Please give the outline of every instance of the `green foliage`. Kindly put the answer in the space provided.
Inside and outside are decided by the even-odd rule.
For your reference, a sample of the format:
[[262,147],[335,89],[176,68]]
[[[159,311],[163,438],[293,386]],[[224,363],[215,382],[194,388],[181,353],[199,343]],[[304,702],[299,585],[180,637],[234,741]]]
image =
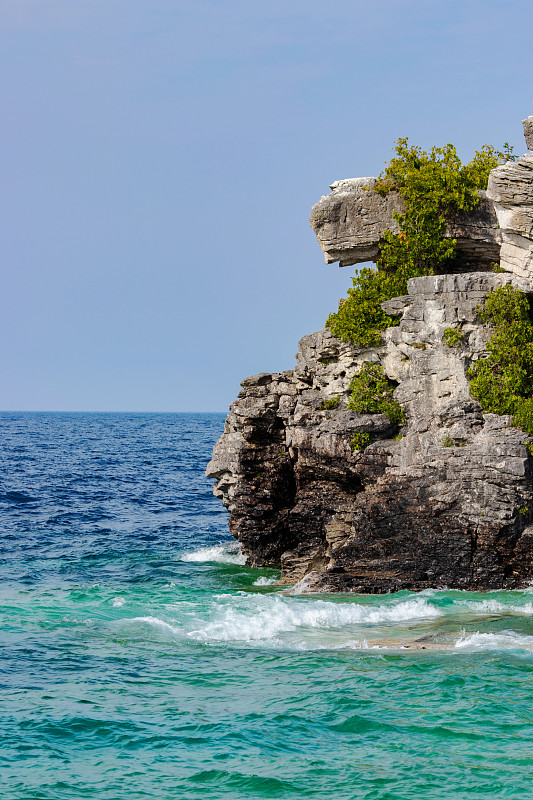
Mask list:
[[460,346],[463,342],[464,338],[464,333],[460,328],[448,327],[444,331],[442,340],[444,344],[451,348]]
[[514,153],[514,146],[511,146],[508,142],[504,142],[503,147],[503,153],[498,154],[507,160],[513,161],[513,162],[517,160],[519,156]]
[[352,452],[362,450],[366,448],[371,442],[371,438],[370,434],[365,432],[355,433],[352,437],[350,443]]
[[521,402],[516,404],[513,421],[516,426],[533,435],[533,399],[530,397],[521,399]]
[[470,163],[463,166],[452,144],[439,148],[433,147],[428,153],[415,146],[408,146],[408,138],[399,138],[395,146],[396,157],[392,159],[378,178],[373,190],[384,196],[391,191],[399,192],[405,200],[406,210],[404,214],[394,214],[401,233],[385,232],[376,269],[365,267],[353,277],[353,287],[348,290],[348,297],[339,303],[338,311],[328,317],[326,324],[335,336],[346,341],[350,340],[362,347],[371,347],[380,343],[382,330],[399,322],[381,309],[381,302],[407,293],[407,282],[410,278],[431,274],[455,255],[456,242],[444,237],[447,219],[456,212],[473,208],[480,202],[476,190],[486,188],[490,170],[506,159],[490,145],[483,146]]
[[348,289],[348,298],[341,300],[337,312],[330,314],[326,322],[334,336],[345,341],[352,341],[361,347],[373,347],[381,342],[381,333],[385,328],[397,325],[399,321],[384,312],[379,304],[386,299],[404,294],[406,290],[403,285],[401,275],[398,281],[394,275],[388,275],[384,272],[367,267],[363,267],[353,278],[353,288]]
[[365,362],[357,374],[353,378],[350,385],[351,397],[347,407],[352,410],[362,414],[382,413],[387,415],[392,424],[399,425],[404,423],[404,411],[398,402],[394,400],[392,396],[395,386],[384,373],[381,365],[369,362]]
[[320,406],[320,410],[333,410],[337,408],[339,404],[340,400],[340,395],[336,395],[332,397],[325,400]]
[[422,351],[426,351],[427,349],[427,347],[425,343],[417,342],[418,343],[413,343],[411,346],[414,348]]
[[467,443],[465,439],[455,438],[451,437],[448,433],[442,439],[442,447],[464,447]]
[[493,327],[494,332],[487,345],[488,357],[477,361],[468,372],[471,393],[474,398],[480,402],[485,411],[500,414],[509,414],[513,416],[513,423],[533,436],[533,326],[529,316],[530,308],[527,296],[510,285],[499,288],[489,294],[483,307],[478,310],[480,319]]

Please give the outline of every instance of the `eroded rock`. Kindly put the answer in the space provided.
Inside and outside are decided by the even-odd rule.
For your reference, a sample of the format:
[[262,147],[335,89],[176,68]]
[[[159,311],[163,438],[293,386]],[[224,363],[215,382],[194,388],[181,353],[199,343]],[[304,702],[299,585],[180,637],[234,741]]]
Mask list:
[[[215,491],[230,511],[230,528],[252,565],[279,565],[285,582],[304,580],[306,591],[348,591],[375,592],[443,586],[482,589],[511,588],[523,585],[533,577],[532,539],[527,530],[533,511],[532,461],[525,446],[526,434],[510,425],[510,418],[486,414],[470,396],[466,370],[478,358],[483,357],[489,332],[477,320],[476,309],[490,290],[517,279],[505,274],[476,273],[417,278],[409,281],[408,296],[388,302],[388,309],[402,315],[400,326],[386,330],[383,347],[362,350],[334,338],[329,331],[320,331],[301,340],[295,370],[277,374],[255,376],[244,381],[240,398],[233,404],[206,474],[216,478]],[[365,360],[381,363],[388,377],[398,383],[394,396],[405,409],[407,421],[400,439],[385,414],[360,415],[346,408],[350,381]],[[442,342],[445,328],[454,326],[462,330],[463,344],[451,348]],[[373,443],[361,451],[352,451],[351,440],[355,433],[369,433]]]
[[528,150],[533,150],[533,116],[528,116],[523,122],[524,134]]
[[[325,263],[339,262],[341,267],[369,261],[376,261],[384,232],[389,230],[395,233],[400,230],[393,216],[394,213],[404,213],[404,201],[397,192],[391,192],[384,197],[371,190],[377,179],[369,177],[342,180],[331,184],[332,194],[324,196],[312,208],[310,222],[325,257]],[[453,263],[447,264],[446,269],[451,272],[459,272],[490,269],[491,262],[498,262],[501,239],[496,216],[493,205],[484,192],[480,192],[480,202],[474,211],[457,213],[447,227],[446,236],[457,240],[457,255]]]
[[487,192],[494,205],[499,226],[502,232],[502,241],[500,257],[501,266],[514,274],[533,283],[533,153],[528,153],[515,162],[509,161],[491,172]]
[[[457,259],[445,268],[453,273],[410,279],[407,294],[381,304],[388,314],[400,318],[399,325],[384,331],[382,346],[363,350],[337,339],[326,329],[301,339],[295,369],[280,373],[260,373],[244,380],[237,400],[233,403],[206,473],[215,479],[214,491],[228,509],[230,529],[252,566],[281,566],[282,582],[297,583],[300,591],[382,592],[443,586],[482,590],[524,587],[533,579],[533,459],[525,445],[528,435],[513,426],[511,417],[486,414],[470,395],[467,371],[476,360],[485,357],[490,330],[480,324],[477,309],[491,290],[508,283],[533,294],[533,152],[492,171],[488,189],[474,213],[458,215],[448,226],[447,235],[457,239]],[[394,192],[383,198],[371,190],[374,178],[360,178],[332,183],[332,193],[314,205],[310,220],[328,263],[338,261],[342,266],[376,259],[384,230],[398,230],[392,214],[403,210],[401,198]],[[393,397],[404,407],[406,419],[400,432],[384,414],[359,414],[347,408],[352,378],[368,360],[381,365],[386,375],[397,384]],[[450,348],[443,340],[446,327],[460,331],[459,344]],[[533,116],[523,122],[528,149],[533,147]],[[506,273],[487,272],[499,258]],[[357,451],[366,436],[372,444]]]

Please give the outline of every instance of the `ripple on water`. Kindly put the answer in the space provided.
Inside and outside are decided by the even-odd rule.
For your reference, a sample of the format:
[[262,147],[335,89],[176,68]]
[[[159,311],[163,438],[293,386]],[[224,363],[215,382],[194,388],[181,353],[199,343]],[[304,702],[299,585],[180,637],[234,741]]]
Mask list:
[[202,475],[214,442],[222,430],[224,415],[89,415],[3,414],[1,460],[5,479],[0,500],[4,533],[0,546],[4,582],[0,591],[3,789],[5,800],[126,800],[296,798],[348,800],[424,797],[433,800],[529,797],[533,709],[533,610],[531,590],[485,594],[433,589],[416,595],[318,597],[290,595],[276,585],[275,570],[250,570],[227,530],[227,516]]

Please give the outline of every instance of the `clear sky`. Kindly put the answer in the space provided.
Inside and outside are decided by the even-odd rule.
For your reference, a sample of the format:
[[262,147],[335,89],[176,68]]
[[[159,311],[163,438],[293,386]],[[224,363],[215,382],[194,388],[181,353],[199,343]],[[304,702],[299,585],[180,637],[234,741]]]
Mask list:
[[291,369],[299,337],[318,329],[349,287],[354,268],[327,267],[308,222],[310,208],[336,179],[377,174],[391,154],[393,142],[401,135],[424,147],[453,141],[466,161],[481,144],[510,142],[520,154],[526,150],[520,121],[533,112],[533,31],[530,2],[515,0],[263,0],[0,0],[0,127],[2,252],[0,409],[69,410],[224,411],[237,393],[240,380],[251,373]]

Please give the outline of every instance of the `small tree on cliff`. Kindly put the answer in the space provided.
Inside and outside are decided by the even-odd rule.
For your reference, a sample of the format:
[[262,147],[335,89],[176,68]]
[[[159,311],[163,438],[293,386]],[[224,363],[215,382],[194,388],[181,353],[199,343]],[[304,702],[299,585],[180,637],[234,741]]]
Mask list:
[[406,294],[408,278],[431,274],[455,256],[457,240],[444,238],[447,222],[454,213],[473,209],[479,202],[477,190],[486,188],[490,170],[506,161],[506,156],[489,145],[482,146],[469,164],[462,165],[454,146],[433,147],[428,153],[416,146],[409,146],[407,138],[399,138],[395,147],[396,157],[392,158],[371,189],[383,196],[392,191],[399,192],[404,199],[406,209],[403,214],[393,214],[400,228],[400,233],[385,232],[378,257],[377,268],[363,268],[353,277],[353,287],[348,290],[348,297],[340,302],[337,312],[330,314],[326,322],[334,336],[346,341],[350,340],[362,347],[374,346],[381,341],[381,331],[399,322],[383,311],[380,305],[383,301]]

